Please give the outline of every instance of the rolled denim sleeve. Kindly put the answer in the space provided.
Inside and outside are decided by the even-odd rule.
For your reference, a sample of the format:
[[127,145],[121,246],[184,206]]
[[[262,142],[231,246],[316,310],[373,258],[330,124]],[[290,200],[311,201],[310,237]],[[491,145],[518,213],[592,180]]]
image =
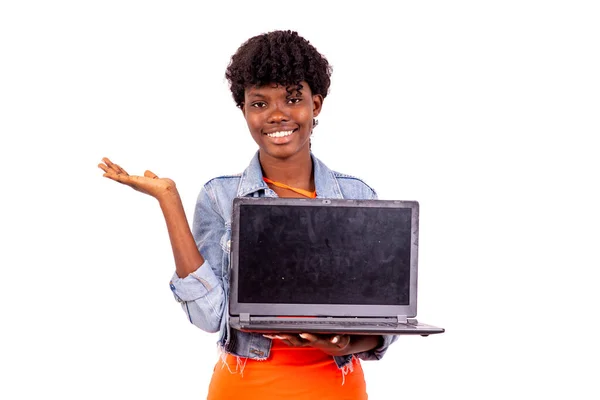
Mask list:
[[186,277],[181,278],[175,272],[170,282],[170,286],[175,298],[181,305],[191,323],[203,330],[209,332],[218,332],[220,327],[225,305],[224,271],[229,266],[223,266],[224,250],[221,245],[221,239],[226,231],[224,220],[217,207],[213,204],[205,186],[199,195],[195,210],[192,231],[197,246],[205,261],[198,269]]
[[383,341],[382,345],[371,350],[355,354],[355,356],[363,360],[379,360],[383,357],[387,350],[390,345],[397,340],[398,336],[396,335],[382,335]]
[[176,273],[173,276],[171,282],[172,288],[177,300],[192,301],[208,295],[215,291],[212,289],[220,287],[220,283],[213,271],[206,261],[202,266],[185,278],[179,278]]
[[223,313],[223,288],[206,260],[202,266],[185,278],[179,278],[176,273],[173,275],[170,285],[176,300],[182,304],[182,308],[187,315],[191,323],[208,332],[216,332],[219,330],[221,318]]

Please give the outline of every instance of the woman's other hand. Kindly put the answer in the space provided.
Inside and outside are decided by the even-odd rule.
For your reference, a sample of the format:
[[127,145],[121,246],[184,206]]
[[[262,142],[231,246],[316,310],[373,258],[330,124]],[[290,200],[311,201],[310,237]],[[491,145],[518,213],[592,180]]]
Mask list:
[[318,335],[306,333],[296,334],[289,334],[282,333],[274,335],[263,335],[266,337],[273,339],[277,339],[290,346],[299,347],[304,347],[308,346],[317,348],[330,355],[335,356],[349,354],[347,352],[351,339],[350,335],[335,334],[337,335]]
[[155,198],[159,201],[166,196],[174,195],[178,194],[174,180],[167,178],[160,178],[155,174],[149,170],[145,171],[144,176],[129,175],[125,170],[105,157],[102,159],[103,163],[98,164],[98,167],[104,171],[103,176],[128,186],[138,191],[149,195]]

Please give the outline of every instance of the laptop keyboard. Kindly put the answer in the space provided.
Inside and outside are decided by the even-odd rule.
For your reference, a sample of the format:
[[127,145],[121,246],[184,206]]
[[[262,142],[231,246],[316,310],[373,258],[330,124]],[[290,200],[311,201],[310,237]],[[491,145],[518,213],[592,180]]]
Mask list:
[[275,320],[256,320],[253,319],[250,324],[255,325],[301,325],[305,326],[310,325],[324,325],[347,326],[351,327],[354,326],[387,326],[391,327],[398,326],[398,322],[370,321],[358,321],[360,320],[349,321],[339,320],[335,321],[323,319],[307,320],[303,320],[299,321],[295,320],[283,320],[279,319]]

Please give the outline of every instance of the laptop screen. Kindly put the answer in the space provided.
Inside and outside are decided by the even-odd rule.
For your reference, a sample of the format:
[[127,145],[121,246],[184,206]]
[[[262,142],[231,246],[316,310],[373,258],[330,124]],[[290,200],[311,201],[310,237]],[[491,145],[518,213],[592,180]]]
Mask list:
[[412,208],[388,207],[301,206],[242,204],[239,211],[239,226],[237,272],[238,295],[237,299],[239,303],[408,305],[410,296]]

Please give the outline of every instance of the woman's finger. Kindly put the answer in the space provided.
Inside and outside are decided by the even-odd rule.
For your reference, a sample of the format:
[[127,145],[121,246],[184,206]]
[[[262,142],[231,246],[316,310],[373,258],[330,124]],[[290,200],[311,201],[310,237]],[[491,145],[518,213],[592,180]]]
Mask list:
[[154,179],[158,179],[158,176],[152,172],[148,170],[146,170],[144,174],[144,176],[150,178]]
[[112,169],[106,165],[104,164],[98,164],[98,167],[104,171],[104,172],[103,176],[110,179],[117,181],[120,181],[116,178],[121,175],[119,175]]
[[315,335],[306,333],[300,333],[299,336],[303,339],[310,343],[312,345],[318,341],[319,339],[319,337]]
[[272,339],[285,339],[282,336],[270,334],[263,334],[264,337],[274,340]]
[[112,171],[110,171],[103,174],[103,177],[108,178],[114,181],[121,183],[123,183],[120,178],[123,175],[119,175]]
[[288,346],[294,346],[294,344],[289,341],[286,336],[279,335],[273,334],[263,334],[264,337],[274,340],[279,340],[284,344]]
[[108,167],[104,164],[100,163],[99,165],[98,163],[98,167],[104,171],[105,173],[108,172]]
[[114,166],[114,164],[111,160],[106,157],[103,157],[102,160],[106,165],[109,169],[114,170],[116,170]]
[[124,169],[117,164],[113,163],[111,160],[106,157],[105,156],[102,160],[108,167],[108,168],[112,170],[117,174],[129,175]]
[[333,345],[339,348],[343,348],[348,345],[349,341],[349,335],[334,335],[328,338],[322,337],[322,336],[305,333],[303,333],[299,336],[309,342],[311,346],[319,345],[324,346],[329,346]]
[[342,349],[348,346],[350,342],[350,336],[348,335],[333,335],[329,340],[329,342],[333,344],[340,349]]
[[342,349],[346,347],[350,344],[351,338],[351,336],[349,335],[338,335],[340,336],[335,336],[332,340],[337,337],[339,339],[338,340],[336,344],[340,349]]
[[116,169],[118,174],[122,174],[128,176],[129,174],[121,167],[117,164],[113,164]]
[[300,347],[305,346],[308,344],[306,342],[301,339],[298,335],[286,334],[280,334],[279,336],[283,337],[283,340],[286,341],[290,342],[293,346]]

